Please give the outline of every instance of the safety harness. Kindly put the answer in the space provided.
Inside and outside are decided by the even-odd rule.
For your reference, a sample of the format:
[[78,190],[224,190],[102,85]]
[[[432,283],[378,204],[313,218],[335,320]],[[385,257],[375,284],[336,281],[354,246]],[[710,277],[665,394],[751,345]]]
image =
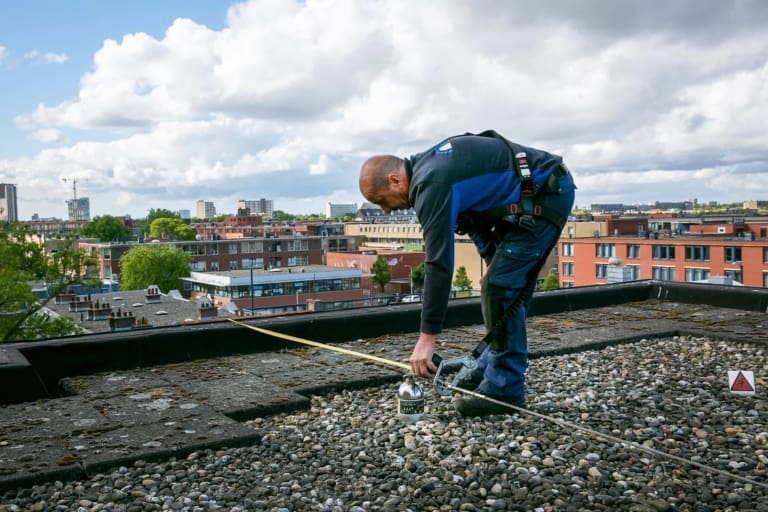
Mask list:
[[[519,226],[524,229],[530,230],[534,228],[537,217],[545,219],[562,230],[567,218],[545,204],[547,194],[535,192],[533,176],[530,168],[526,151],[493,130],[487,130],[477,134],[477,136],[494,138],[505,143],[510,153],[510,159],[513,163],[520,182],[520,198],[518,202],[509,204],[505,209],[502,218],[506,221]],[[562,162],[552,173],[547,181],[545,188],[550,191],[559,191],[559,178],[570,173]]]
[[[568,170],[562,163],[555,168],[544,186],[539,191],[535,190],[533,178],[525,149],[511,142],[493,130],[486,130],[476,135],[497,139],[505,143],[510,153],[510,158],[514,165],[520,181],[520,200],[509,205],[492,209],[492,216],[501,221],[493,229],[501,236],[499,224],[507,226],[518,226],[523,229],[532,230],[535,226],[537,218],[541,218],[555,225],[560,231],[568,219],[545,203],[548,195],[559,190],[559,178],[568,174]],[[557,244],[559,237],[555,237],[552,243],[526,275],[526,285],[518,290],[510,305],[472,352],[472,357],[477,359],[489,345],[493,350],[503,350],[506,343],[505,329],[507,321],[515,315],[520,307],[524,307],[533,295],[536,287],[537,277],[544,265],[549,254]]]

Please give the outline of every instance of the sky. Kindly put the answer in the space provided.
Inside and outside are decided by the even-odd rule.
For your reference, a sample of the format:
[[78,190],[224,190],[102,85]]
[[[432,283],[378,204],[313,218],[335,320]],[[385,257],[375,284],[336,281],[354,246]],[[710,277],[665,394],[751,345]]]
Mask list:
[[197,200],[213,201],[219,213],[235,213],[238,200],[273,199],[275,209],[293,213],[322,213],[327,203],[363,203],[357,184],[360,166],[367,156],[384,153],[410,157],[455,134],[494,129],[513,141],[562,155],[578,183],[576,206],[598,203],[648,204],[657,201],[737,202],[768,199],[768,4],[762,0],[670,0],[650,3],[632,0],[250,0],[137,0],[114,2],[99,0],[27,0],[0,2],[0,183],[16,183],[20,219],[33,216],[67,218],[66,199],[89,196],[92,217],[102,215],[143,217],[153,208],[194,210]]

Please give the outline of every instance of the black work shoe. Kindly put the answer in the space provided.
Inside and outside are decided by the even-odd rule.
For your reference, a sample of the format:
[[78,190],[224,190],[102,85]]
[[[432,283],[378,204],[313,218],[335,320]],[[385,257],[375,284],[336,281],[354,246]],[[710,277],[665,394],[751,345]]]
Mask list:
[[472,376],[474,375],[470,375],[465,377],[457,382],[456,387],[467,390],[475,390],[479,386],[482,381],[483,377],[482,376],[478,377]]
[[496,402],[472,396],[464,396],[457,398],[454,402],[454,408],[463,416],[467,417],[484,416],[494,414],[505,414],[517,412],[516,410],[504,404],[508,404],[520,408],[526,409],[526,402],[524,398],[517,400],[501,403]]

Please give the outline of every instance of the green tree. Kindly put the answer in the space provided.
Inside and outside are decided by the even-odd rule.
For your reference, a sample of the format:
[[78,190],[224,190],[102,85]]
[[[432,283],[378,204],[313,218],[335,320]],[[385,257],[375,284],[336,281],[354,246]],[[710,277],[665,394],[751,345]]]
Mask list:
[[284,212],[285,211],[279,210],[274,210],[271,217],[272,220],[283,221],[288,220],[292,220],[296,219],[296,216],[292,214]]
[[94,237],[104,242],[111,241],[123,241],[128,240],[131,236],[131,231],[127,226],[116,217],[108,215],[94,217],[91,221],[85,223],[80,230],[80,235],[86,237]]
[[196,235],[194,230],[178,218],[158,218],[152,221],[149,232],[151,238],[175,240],[194,240]]
[[539,289],[543,291],[550,290],[554,290],[559,288],[559,284],[558,277],[554,273],[550,272],[542,281],[540,285]]
[[472,282],[469,278],[467,274],[466,268],[463,266],[459,266],[456,271],[453,283],[453,286],[460,288],[462,290],[467,290],[472,288]]
[[145,234],[149,234],[152,221],[159,218],[181,218],[178,214],[169,210],[160,208],[162,209],[150,209],[148,214],[146,218],[140,223],[140,235],[142,238]]
[[133,247],[120,258],[121,278],[121,289],[126,290],[141,289],[153,284],[158,286],[164,294],[173,289],[179,289],[181,284],[180,278],[190,276],[191,255],[188,253],[169,245],[157,245],[150,244]]
[[421,263],[414,268],[411,277],[414,289],[419,290],[423,289],[425,277],[424,274],[424,263]]
[[[0,224],[0,302],[0,341],[28,340],[76,334],[84,331],[71,319],[46,314],[45,305],[58,294],[67,291],[70,286],[80,284],[93,287],[101,286],[94,272],[95,268],[93,260],[77,248],[75,235],[58,240],[51,254],[46,254],[45,245],[36,241],[35,234],[30,227],[17,224]],[[46,288],[48,299],[38,299],[33,292],[33,287]]]
[[380,291],[383,292],[387,283],[391,281],[392,275],[391,269],[386,259],[383,255],[379,255],[374,263],[371,267],[371,272],[373,276],[372,280],[380,286]]

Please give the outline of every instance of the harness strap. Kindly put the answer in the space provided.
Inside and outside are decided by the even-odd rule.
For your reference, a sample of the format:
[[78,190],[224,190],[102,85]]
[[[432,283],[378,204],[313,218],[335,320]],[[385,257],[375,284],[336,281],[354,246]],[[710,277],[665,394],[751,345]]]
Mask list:
[[[542,218],[561,229],[565,224],[567,218],[543,204],[546,194],[543,189],[539,194],[535,193],[532,173],[528,161],[526,151],[516,151],[512,143],[494,130],[486,130],[476,135],[481,136],[495,138],[504,142],[508,149],[520,182],[520,198],[518,202],[508,205],[509,215],[504,217],[505,221],[518,225],[522,228],[530,230],[534,228],[537,217]],[[550,179],[567,175],[569,170],[561,163],[552,173],[545,189],[553,189],[556,183]]]

